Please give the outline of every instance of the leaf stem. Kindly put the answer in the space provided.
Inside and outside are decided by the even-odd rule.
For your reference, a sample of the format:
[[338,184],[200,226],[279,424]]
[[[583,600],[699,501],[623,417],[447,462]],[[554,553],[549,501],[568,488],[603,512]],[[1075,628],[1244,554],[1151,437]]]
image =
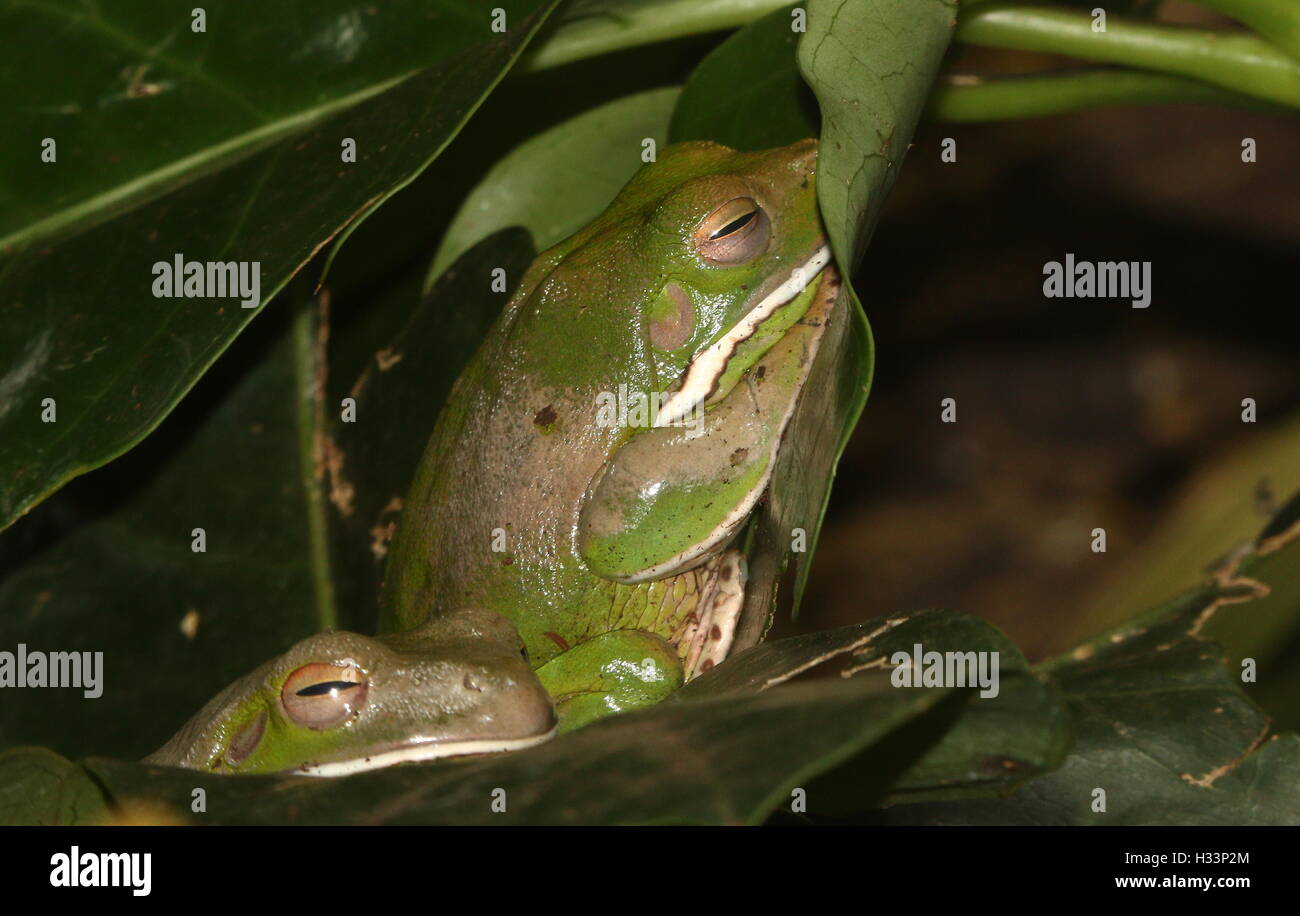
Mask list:
[[308,561],[318,622],[322,629],[336,627],[338,623],[330,560],[324,491],[324,427],[323,420],[324,372],[323,349],[328,327],[328,301],[323,295],[319,302],[304,294],[296,303],[292,327],[295,388],[294,392],[299,462],[299,476],[305,507]]
[[1105,31],[1093,31],[1093,19],[1089,14],[1050,8],[1020,6],[1004,3],[980,3],[959,19],[955,39],[972,44],[1066,55],[1096,62],[1119,64],[1199,79],[1224,88],[1294,107],[1300,107],[1300,62],[1260,38],[1248,33],[1229,33],[1150,23],[1110,16],[1105,20]]
[[1245,24],[1266,39],[1277,45],[1294,57],[1300,58],[1300,4],[1293,0],[1193,0],[1201,5],[1216,10]]
[[974,77],[951,76],[937,87],[929,100],[926,115],[928,119],[952,122],[972,122],[1049,116],[1108,106],[1184,103],[1201,103],[1276,110],[1273,105],[1199,81],[1173,75],[1121,69],[1088,69],[1061,73],[1012,76],[985,80]]

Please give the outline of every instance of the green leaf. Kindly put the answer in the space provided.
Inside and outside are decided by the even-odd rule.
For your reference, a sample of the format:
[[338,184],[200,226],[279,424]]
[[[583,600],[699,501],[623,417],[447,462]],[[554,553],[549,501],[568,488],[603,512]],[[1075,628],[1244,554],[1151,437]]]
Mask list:
[[[490,37],[491,11],[473,0],[445,0],[433,7],[421,0],[394,0],[364,9],[347,0],[323,0],[307,5],[281,0],[266,0],[254,11],[208,9],[202,31],[194,31],[191,7],[163,8],[151,0],[116,0],[111,4],[87,4],[73,0],[48,0],[39,4],[9,2],[0,7],[0,31],[8,40],[7,66],[0,73],[0,94],[16,102],[0,110],[0,135],[17,140],[0,148],[4,208],[0,210],[0,252],[81,230],[155,198],[197,176],[225,168],[287,136],[299,134],[332,115],[364,102],[418,71],[479,46]],[[496,3],[506,11],[511,30],[542,5],[541,1]],[[40,142],[48,136],[58,143],[55,164],[40,160]]]
[[[758,507],[751,525],[750,563],[744,605],[734,640],[738,649],[758,643],[774,618],[778,586],[793,554],[796,569],[792,611],[797,615],[839,458],[865,403],[873,366],[874,352],[869,326],[850,286],[845,283],[841,292],[778,456],[766,500]],[[792,553],[796,541],[804,549]]]
[[712,51],[694,70],[673,113],[670,135],[672,142],[691,140],[711,140],[739,150],[752,151],[784,146],[819,133],[819,117],[815,98],[799,72],[795,55],[799,34],[792,29],[791,8],[779,9],[741,29]]
[[898,172],[952,34],[956,11],[956,0],[919,0],[901,5],[890,0],[814,0],[809,5],[809,31],[799,44],[798,67],[817,96],[823,120],[818,169],[818,198],[838,262],[845,268],[856,265],[878,220],[886,196]]
[[538,251],[547,249],[594,219],[642,165],[642,142],[652,138],[657,146],[665,142],[668,119],[680,90],[668,87],[631,95],[591,109],[532,137],[497,162],[465,201],[445,233],[426,280],[426,289],[465,249],[494,232],[516,224],[527,228]]
[[81,767],[45,748],[21,747],[0,753],[0,824],[11,826],[53,826],[104,822],[110,811],[97,785]]
[[997,659],[995,696],[976,691],[953,717],[942,737],[891,784],[891,800],[988,795],[1006,792],[1030,778],[1051,770],[1061,763],[1072,741],[1071,719],[1059,691],[1036,675],[1019,649],[994,627],[972,616],[945,611],[926,611],[887,620],[884,629],[871,642],[870,651],[860,651],[858,665],[879,665],[916,652],[959,653],[980,653],[984,659]]
[[1300,536],[1300,490],[1247,550],[1235,552],[1216,574],[1220,582],[1242,580],[1252,586],[1252,601],[1240,607],[1225,607],[1206,621],[1198,631],[1205,637],[1220,642],[1226,649],[1230,665],[1239,669],[1247,658],[1253,661],[1258,674],[1248,688],[1251,696],[1275,717],[1294,729],[1300,717],[1300,692],[1296,688],[1295,642],[1300,628],[1300,564],[1294,544]]
[[[486,26],[448,32],[456,41],[439,47],[426,70],[355,105],[228,157],[219,151],[181,157],[184,168],[136,196],[121,189],[122,176],[112,171],[93,192],[109,202],[89,208],[72,203],[58,217],[40,216],[33,202],[29,228],[11,234],[0,269],[0,425],[0,527],[6,525],[75,476],[117,457],[154,429],[257,312],[230,298],[154,298],[152,265],[181,255],[192,261],[257,262],[260,266],[260,300],[265,302],[322,247],[418,174],[456,133],[520,51],[549,8],[534,0],[504,3],[515,15],[508,33],[491,33]],[[66,75],[54,84],[87,109],[110,90],[117,74],[75,65],[68,70],[89,82],[68,88]],[[359,159],[354,167],[339,161],[343,137],[356,139]],[[162,133],[149,133],[143,143],[176,133],[175,124],[204,123],[204,118],[185,117]],[[40,111],[22,109],[35,120],[18,135],[39,137]],[[103,38],[103,26],[90,22],[87,33],[116,48],[121,37]],[[192,74],[198,64],[176,51],[173,67]],[[57,422],[41,422],[49,398],[57,408]],[[135,61],[149,44],[130,48]],[[118,133],[93,134],[118,143]],[[92,156],[111,155],[97,147]]]
[[[1058,692],[1032,673],[1021,652],[992,626],[976,618],[947,611],[925,611],[761,644],[737,655],[678,691],[678,699],[769,689],[792,678],[814,672],[850,677],[888,668],[898,652],[910,659],[917,644],[926,652],[978,652],[998,659],[996,696],[978,697],[973,690],[953,697],[888,739],[827,772],[808,791],[809,810],[842,817],[878,804],[905,800],[996,795],[1059,765],[1071,741],[1070,717]],[[896,686],[900,695],[924,688]]]

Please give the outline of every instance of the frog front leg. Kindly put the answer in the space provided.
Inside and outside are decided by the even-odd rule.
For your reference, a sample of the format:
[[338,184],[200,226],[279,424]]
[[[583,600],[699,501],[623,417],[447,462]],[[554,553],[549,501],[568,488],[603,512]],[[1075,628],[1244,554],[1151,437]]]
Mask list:
[[642,630],[628,628],[611,631],[577,644],[541,666],[536,673],[554,701],[560,732],[575,729],[607,714],[655,705],[689,680],[720,662],[729,650],[744,599],[745,563],[740,551],[730,550],[706,563],[700,579],[706,584],[698,604],[680,621],[670,639]]
[[560,732],[571,731],[608,714],[654,705],[680,687],[684,679],[683,664],[676,648],[665,639],[643,630],[623,629],[608,632],[578,644],[543,665],[535,672],[554,701]]

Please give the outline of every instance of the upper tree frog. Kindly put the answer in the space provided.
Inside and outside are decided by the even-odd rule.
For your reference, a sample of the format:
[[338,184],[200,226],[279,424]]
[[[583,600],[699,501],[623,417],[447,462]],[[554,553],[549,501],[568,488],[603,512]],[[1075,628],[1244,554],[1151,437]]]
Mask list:
[[149,761],[223,771],[343,774],[402,761],[527,746],[606,714],[652,704],[727,656],[744,595],[747,564],[733,542],[769,481],[778,450],[836,298],[839,282],[816,206],[815,140],[775,150],[745,154],[703,141],[672,145],[636,174],[598,219],[538,257],[449,395],[407,495],[383,581],[381,636],[328,632],[311,637],[225,689]]

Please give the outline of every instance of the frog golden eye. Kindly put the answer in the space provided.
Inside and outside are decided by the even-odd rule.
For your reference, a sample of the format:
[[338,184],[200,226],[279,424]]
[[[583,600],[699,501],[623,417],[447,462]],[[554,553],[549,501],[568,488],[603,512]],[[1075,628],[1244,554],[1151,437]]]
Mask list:
[[358,666],[346,664],[312,663],[294,670],[286,680],[281,692],[281,703],[288,717],[296,724],[315,730],[331,729],[347,721],[364,707],[369,686]]
[[723,205],[704,218],[694,233],[694,244],[697,252],[709,263],[725,266],[733,266],[751,261],[766,250],[770,236],[770,221],[761,207],[751,198],[736,198]]

